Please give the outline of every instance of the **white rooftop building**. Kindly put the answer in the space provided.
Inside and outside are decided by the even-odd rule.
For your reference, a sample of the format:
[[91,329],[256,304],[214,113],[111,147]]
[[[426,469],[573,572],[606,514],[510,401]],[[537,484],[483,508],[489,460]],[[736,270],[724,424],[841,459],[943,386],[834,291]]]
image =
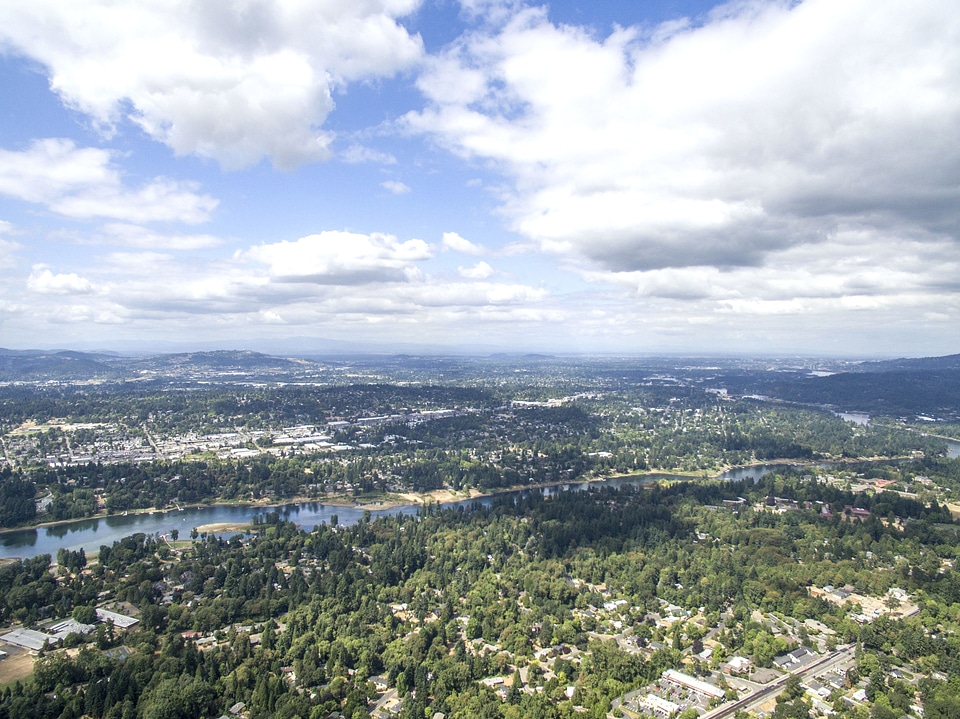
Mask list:
[[27,629],[18,629],[0,637],[5,642],[31,650],[36,651],[42,650],[47,643],[54,644],[58,641],[57,637],[33,630]]
[[638,702],[640,706],[650,709],[655,715],[665,719],[680,711],[680,706],[673,702],[664,699],[653,694],[648,694]]
[[132,626],[138,623],[138,619],[121,614],[99,608],[96,608],[96,615],[99,622],[112,622],[115,627],[124,629]]
[[716,686],[686,674],[671,669],[665,671],[662,676],[664,679],[712,698],[722,698],[725,692]]

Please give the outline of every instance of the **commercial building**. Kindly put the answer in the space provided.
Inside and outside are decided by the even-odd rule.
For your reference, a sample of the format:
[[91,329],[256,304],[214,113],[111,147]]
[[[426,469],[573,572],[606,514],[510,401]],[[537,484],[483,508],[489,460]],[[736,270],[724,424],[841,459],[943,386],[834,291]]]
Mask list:
[[711,698],[722,698],[724,695],[724,691],[714,685],[708,683],[686,674],[671,669],[664,672],[662,678],[667,681],[697,692]]

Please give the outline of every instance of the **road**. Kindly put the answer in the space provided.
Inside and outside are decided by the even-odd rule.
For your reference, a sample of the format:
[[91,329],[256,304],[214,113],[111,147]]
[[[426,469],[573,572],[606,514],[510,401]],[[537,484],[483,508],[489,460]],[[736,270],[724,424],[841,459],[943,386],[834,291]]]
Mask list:
[[391,688],[386,691],[378,700],[370,712],[370,716],[377,716],[380,711],[391,702],[397,699],[398,694],[396,688]]
[[154,439],[151,435],[147,427],[146,423],[142,424],[142,428],[151,447],[154,451],[158,458],[162,460],[166,458],[160,450]]
[[733,714],[739,710],[748,711],[779,695],[791,675],[795,674],[801,677],[821,672],[828,671],[841,662],[853,658],[854,652],[854,645],[847,645],[805,667],[789,673],[775,680],[768,685],[734,702],[723,705],[703,715],[700,719],[722,719]]
[[3,457],[6,462],[14,469],[18,468],[10,459],[5,441],[1,436],[0,438],[0,449],[2,449]]
[[70,462],[73,463],[75,462],[75,458],[72,446],[70,440],[70,436],[68,431],[62,430]]

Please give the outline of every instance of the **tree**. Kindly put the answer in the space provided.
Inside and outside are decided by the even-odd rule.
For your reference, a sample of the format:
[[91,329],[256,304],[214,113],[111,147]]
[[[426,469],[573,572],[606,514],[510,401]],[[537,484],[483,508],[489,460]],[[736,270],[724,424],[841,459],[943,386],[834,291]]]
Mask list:
[[95,607],[91,606],[80,605],[75,607],[72,612],[72,618],[82,624],[92,625],[96,623],[97,616]]

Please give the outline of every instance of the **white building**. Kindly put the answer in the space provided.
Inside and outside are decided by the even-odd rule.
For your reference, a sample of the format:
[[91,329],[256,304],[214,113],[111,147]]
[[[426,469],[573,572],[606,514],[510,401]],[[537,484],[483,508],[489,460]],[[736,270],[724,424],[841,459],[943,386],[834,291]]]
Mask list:
[[668,681],[712,698],[720,698],[724,697],[724,691],[714,685],[708,683],[686,674],[671,669],[664,672],[662,678]]
[[673,715],[679,711],[681,707],[675,703],[661,698],[653,694],[648,694],[638,702],[639,706],[650,710],[657,716],[665,719]]

